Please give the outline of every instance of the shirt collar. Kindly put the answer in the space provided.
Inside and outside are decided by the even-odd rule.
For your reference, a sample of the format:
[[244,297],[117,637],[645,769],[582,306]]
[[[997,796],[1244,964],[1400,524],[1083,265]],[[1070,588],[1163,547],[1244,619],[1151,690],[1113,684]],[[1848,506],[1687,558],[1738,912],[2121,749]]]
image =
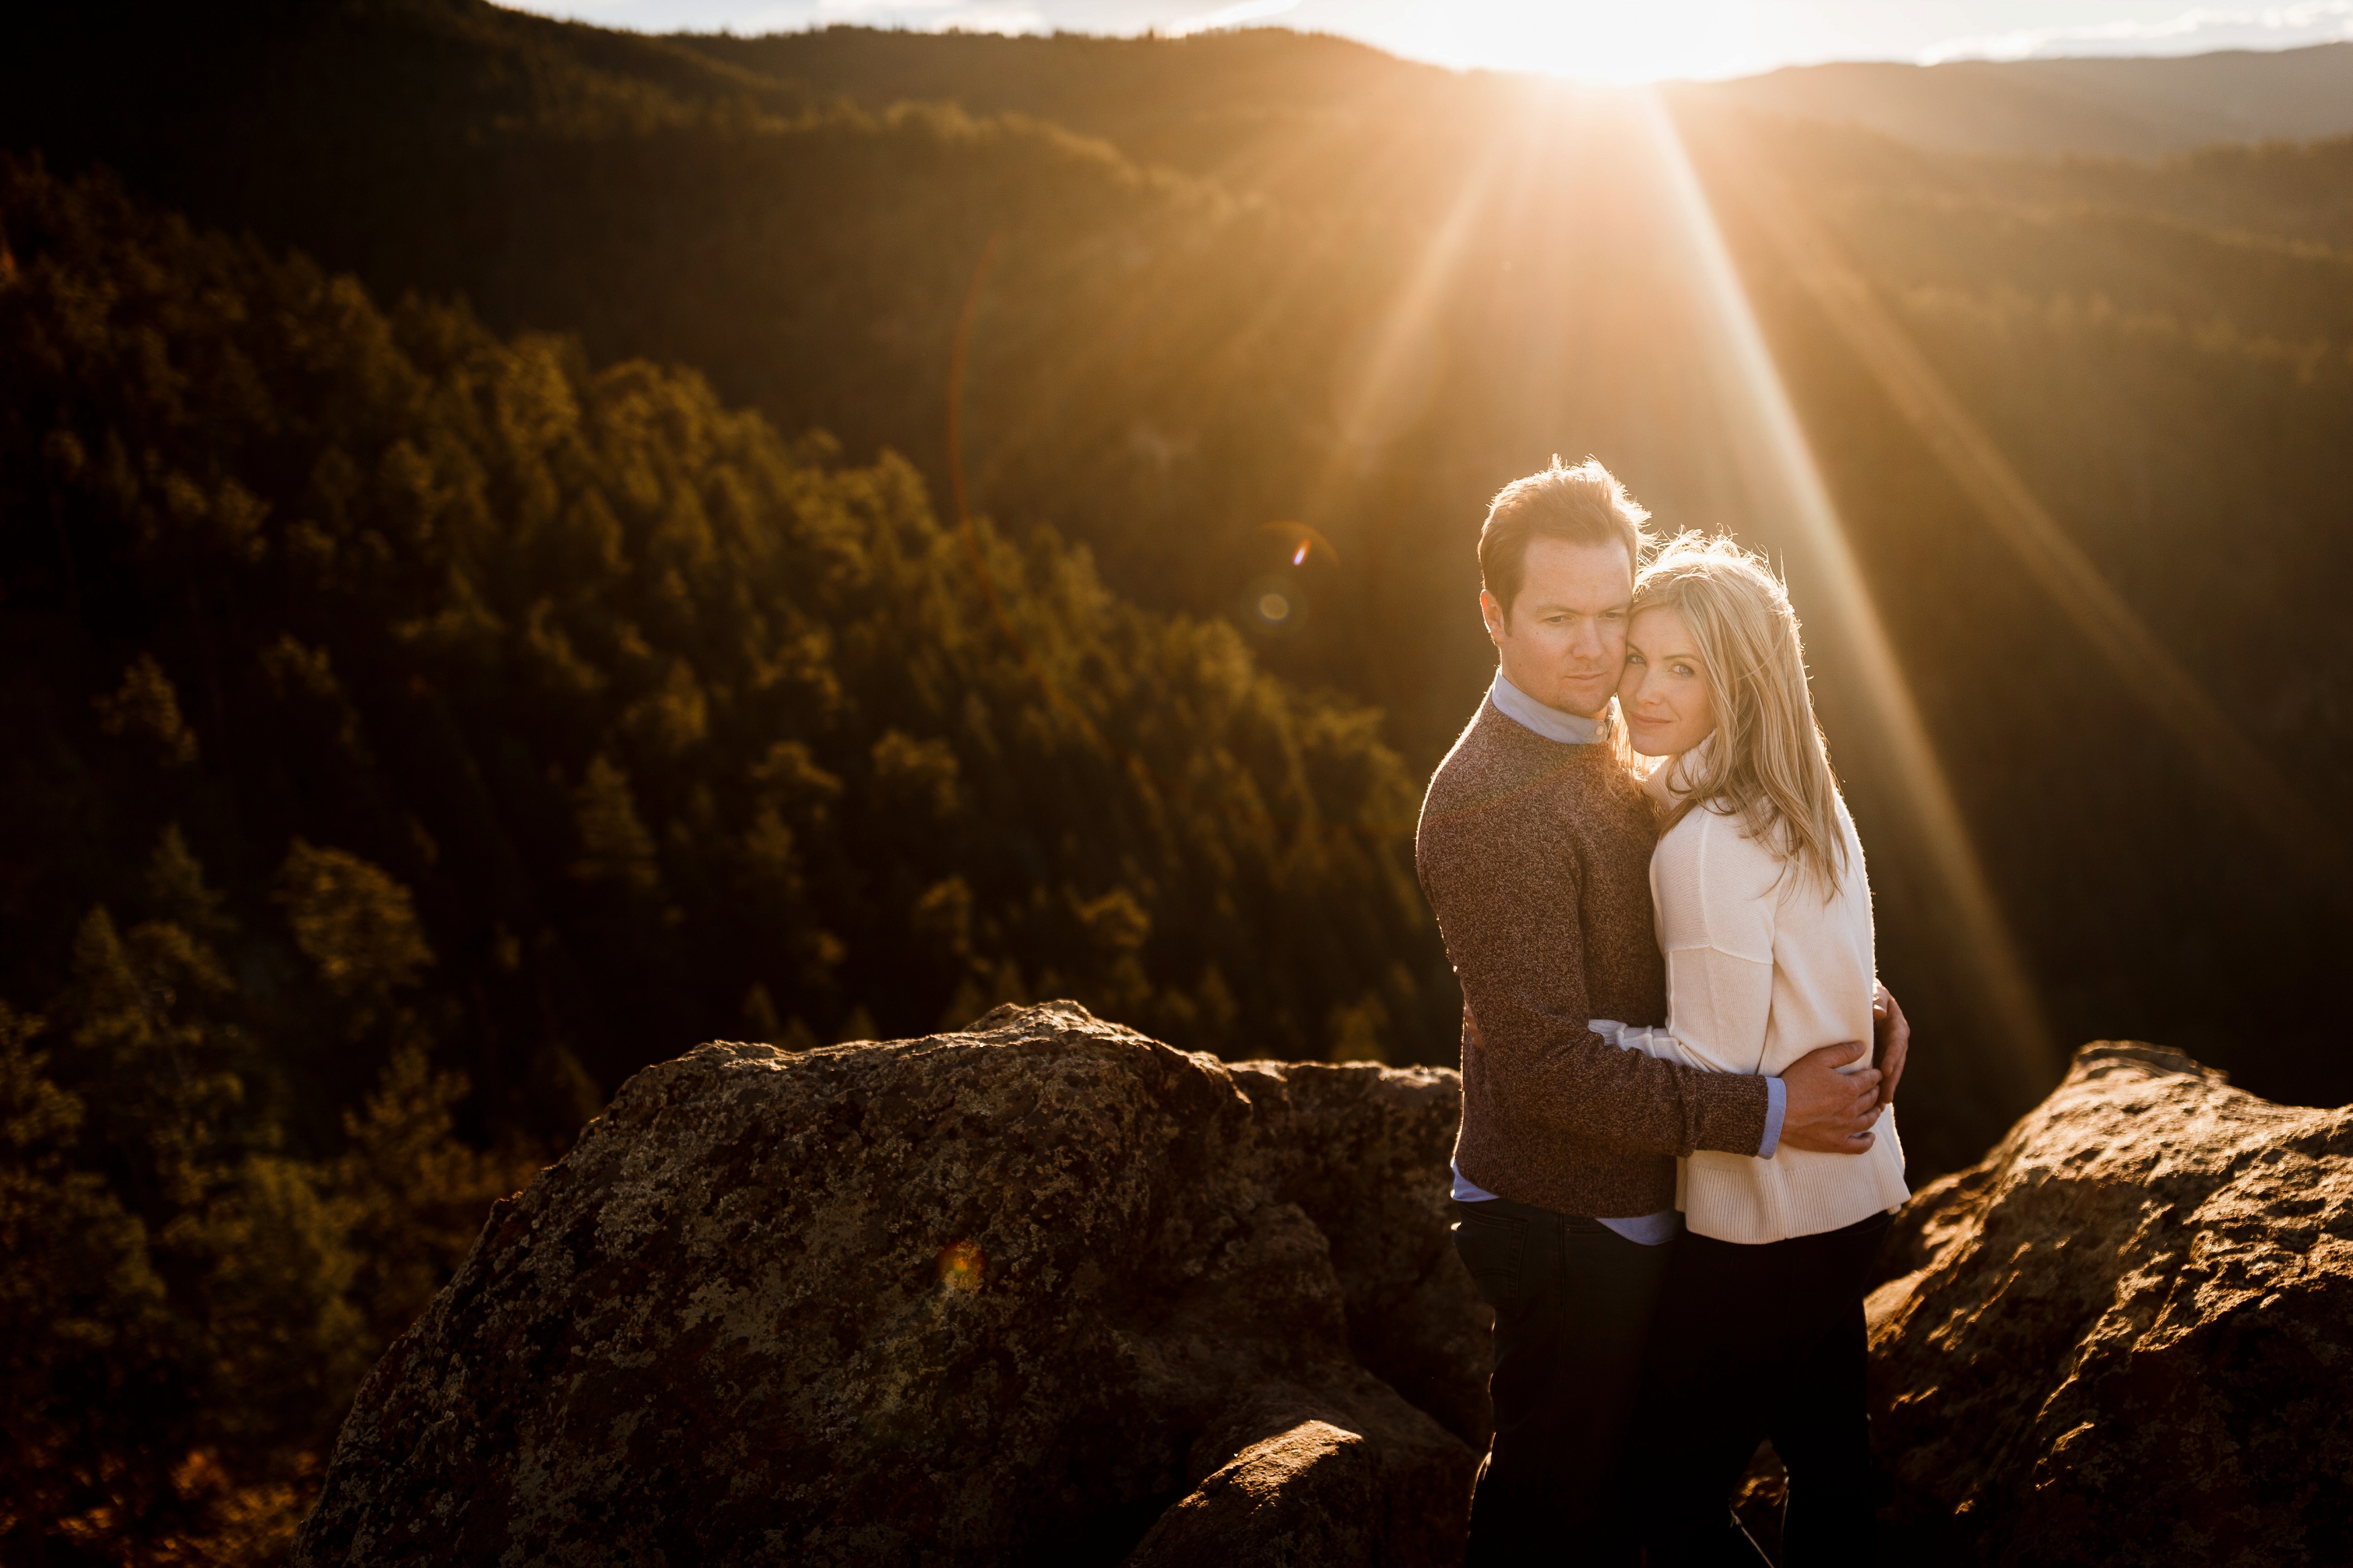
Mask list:
[[1503,714],[1548,740],[1566,744],[1592,744],[1598,740],[1602,726],[1598,719],[1582,717],[1554,709],[1530,697],[1511,683],[1499,668],[1490,690],[1489,699]]

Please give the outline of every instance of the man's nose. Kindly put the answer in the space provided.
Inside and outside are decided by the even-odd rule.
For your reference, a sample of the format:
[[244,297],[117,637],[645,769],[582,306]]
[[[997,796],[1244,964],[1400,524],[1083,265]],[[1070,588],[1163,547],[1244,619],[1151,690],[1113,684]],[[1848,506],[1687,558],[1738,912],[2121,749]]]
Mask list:
[[1592,622],[1583,622],[1573,628],[1570,639],[1570,650],[1575,657],[1585,661],[1598,660],[1605,654],[1606,649],[1597,626]]

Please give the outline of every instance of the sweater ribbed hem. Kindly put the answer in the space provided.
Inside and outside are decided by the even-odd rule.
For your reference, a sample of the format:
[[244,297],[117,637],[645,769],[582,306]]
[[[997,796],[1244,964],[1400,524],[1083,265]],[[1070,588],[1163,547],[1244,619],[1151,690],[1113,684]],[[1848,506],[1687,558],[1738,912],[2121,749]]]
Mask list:
[[1672,1157],[1641,1155],[1586,1162],[1568,1150],[1544,1163],[1515,1162],[1474,1145],[1467,1121],[1454,1155],[1456,1168],[1473,1184],[1496,1195],[1550,1212],[1595,1218],[1639,1218],[1675,1206],[1677,1175]]

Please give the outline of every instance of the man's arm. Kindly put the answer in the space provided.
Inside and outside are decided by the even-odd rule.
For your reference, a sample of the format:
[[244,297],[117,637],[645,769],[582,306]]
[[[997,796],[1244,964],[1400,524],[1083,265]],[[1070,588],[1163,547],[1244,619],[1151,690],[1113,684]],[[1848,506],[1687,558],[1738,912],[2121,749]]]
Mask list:
[[[1753,1074],[1758,1070],[1771,1014],[1775,904],[1742,879],[1742,860],[1720,860],[1715,877],[1689,875],[1690,894],[1678,908],[1663,911],[1659,928],[1666,951],[1670,1016],[1667,1027],[1622,1029],[1611,1043],[1692,1068],[1714,1073]],[[1861,1154],[1873,1145],[1883,1072],[1869,1067],[1841,1073],[1864,1055],[1862,1041],[1818,1049],[1766,1082],[1770,1100],[1760,1142],[1734,1152],[1770,1159],[1785,1139],[1797,1149]],[[1883,1016],[1875,1020],[1883,1046],[1889,1033]],[[1766,867],[1746,868],[1760,878]]]
[[[1852,1041],[1818,1048],[1793,1064],[1782,1076],[1765,1079],[1770,1099],[1766,1131],[1755,1157],[1771,1159],[1785,1140],[1792,1146],[1819,1152],[1857,1154],[1866,1152],[1875,1140],[1874,1127],[1882,1102],[1879,1099],[1881,1074],[1874,1069],[1851,1075],[1838,1070],[1861,1058],[1862,1042]],[[1624,1049],[1639,1051],[1702,1070],[1722,1071],[1694,1053],[1667,1027],[1627,1027],[1616,1030],[1613,1043]],[[1474,1040],[1479,1037],[1474,1016],[1466,1020]]]
[[1483,812],[1425,824],[1419,857],[1422,878],[1475,1024],[1483,1064],[1500,1096],[1532,1121],[1569,1136],[1669,1154],[1687,1154],[1701,1147],[1753,1155],[1763,1142],[1770,1092],[1762,1078],[1704,1072],[1612,1045],[1589,1030],[1582,925],[1577,914],[1582,869],[1567,850],[1535,855],[1499,847],[1504,837]]
[[1787,1086],[1788,1110],[1781,1141],[1786,1146],[1815,1152],[1856,1154],[1866,1152],[1876,1140],[1873,1129],[1880,1114],[1880,1072],[1869,1067],[1848,1073],[1839,1069],[1862,1058],[1865,1051],[1862,1042],[1845,1042],[1812,1050],[1784,1071],[1780,1080]]

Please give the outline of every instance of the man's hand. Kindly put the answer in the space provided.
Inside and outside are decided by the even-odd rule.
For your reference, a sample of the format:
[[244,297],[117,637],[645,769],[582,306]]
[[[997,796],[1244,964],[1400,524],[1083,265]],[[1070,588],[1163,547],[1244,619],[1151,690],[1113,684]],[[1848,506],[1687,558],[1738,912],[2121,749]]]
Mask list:
[[1892,1105],[1905,1067],[1910,1033],[1908,1025],[1893,994],[1882,984],[1877,986],[1873,1008],[1874,1064],[1883,1075],[1877,1102],[1883,1108]]
[[1882,1071],[1869,1066],[1849,1073],[1837,1069],[1862,1058],[1867,1050],[1862,1042],[1855,1041],[1818,1047],[1780,1074],[1787,1095],[1780,1145],[1818,1152],[1858,1154],[1871,1149],[1876,1135],[1871,1131],[1879,1115]]

